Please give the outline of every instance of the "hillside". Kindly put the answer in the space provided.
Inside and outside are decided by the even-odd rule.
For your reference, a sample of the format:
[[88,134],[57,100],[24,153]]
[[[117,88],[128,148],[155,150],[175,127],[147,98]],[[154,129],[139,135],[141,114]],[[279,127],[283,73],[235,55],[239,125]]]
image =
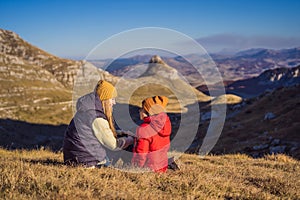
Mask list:
[[110,168],[94,169],[86,169],[79,167],[67,167],[62,164],[62,154],[50,152],[45,150],[23,151],[9,151],[0,149],[0,198],[3,199],[271,199],[300,199],[300,193],[299,188],[300,162],[284,155],[270,156],[259,159],[253,159],[244,155],[208,156],[201,160],[197,155],[182,155],[178,161],[181,171],[169,171],[164,174],[156,174],[147,172],[143,173],[135,173],[127,172]]
[[82,64],[80,61],[76,61],[60,58],[50,54],[30,44],[24,40],[17,34],[11,31],[0,29],[0,62],[10,65],[11,64],[36,66],[44,69],[49,72],[61,83],[68,88],[72,88],[75,77],[79,68]]
[[[65,112],[70,109],[72,95],[70,85],[73,80],[70,75],[79,67],[79,64],[73,61],[63,60],[49,54],[31,45],[22,39],[16,34],[12,32],[0,29],[0,82],[1,86],[0,93],[1,97],[0,114],[0,118],[9,118],[19,120],[24,120],[28,122],[56,124],[65,122],[71,118],[71,112]],[[68,72],[68,66],[71,72],[63,73],[62,68],[67,68],[63,70]]]
[[[245,153],[254,157],[260,157],[265,154],[280,153],[285,153],[299,159],[300,157],[300,126],[299,122],[300,102],[300,98],[299,93],[300,89],[300,85],[289,87],[283,87],[270,93],[266,93],[262,96],[244,101],[240,104],[228,107],[227,117],[225,123],[221,136],[212,152],[217,154],[230,153]],[[196,151],[200,147],[203,135],[206,131],[208,124],[208,122],[204,120],[201,125],[198,135],[193,144],[191,150]],[[205,116],[208,111],[202,110],[202,115]]]

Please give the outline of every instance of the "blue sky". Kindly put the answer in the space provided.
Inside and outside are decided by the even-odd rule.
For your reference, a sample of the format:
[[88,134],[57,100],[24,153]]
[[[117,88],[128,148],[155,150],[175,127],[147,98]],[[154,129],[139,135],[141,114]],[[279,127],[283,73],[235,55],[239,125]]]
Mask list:
[[72,58],[83,58],[98,44],[111,36],[120,32],[135,28],[148,27],[159,27],[171,29],[181,32],[195,39],[210,52],[217,52],[226,49],[245,49],[254,47],[279,48],[287,48],[300,46],[300,18],[298,13],[300,9],[300,1],[296,0],[246,0],[219,0],[171,1],[167,0],[137,1],[99,1],[79,0],[75,1],[49,0],[0,0],[0,28],[13,31],[32,44],[48,52],[58,56]]

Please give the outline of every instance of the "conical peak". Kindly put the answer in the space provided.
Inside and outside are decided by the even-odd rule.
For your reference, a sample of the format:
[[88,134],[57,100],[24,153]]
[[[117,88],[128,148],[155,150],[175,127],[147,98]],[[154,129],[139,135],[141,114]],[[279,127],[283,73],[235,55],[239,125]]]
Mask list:
[[155,55],[150,59],[149,63],[156,63],[166,65],[166,63],[162,60],[160,56],[156,55]]

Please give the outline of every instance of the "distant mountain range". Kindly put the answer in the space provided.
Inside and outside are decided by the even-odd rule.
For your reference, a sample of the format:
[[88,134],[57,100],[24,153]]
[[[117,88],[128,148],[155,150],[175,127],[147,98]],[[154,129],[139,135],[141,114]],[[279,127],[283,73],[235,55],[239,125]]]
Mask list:
[[266,70],[271,69],[283,67],[289,68],[290,67],[297,67],[300,63],[300,48],[294,48],[292,49],[275,50],[265,49],[252,49],[245,51],[240,52],[231,57],[223,58],[218,58],[218,56],[212,56],[217,64],[222,75],[224,80],[228,81],[229,80],[240,80],[253,77],[259,75]]
[[[221,74],[224,81],[232,81],[241,80],[254,77],[259,75],[266,70],[282,67],[294,67],[300,65],[300,48],[285,49],[279,50],[264,49],[251,49],[239,52],[233,55],[212,54],[211,57],[216,64]],[[166,63],[174,68],[190,82],[195,87],[205,84],[204,80],[200,78],[195,69],[185,58],[192,60],[197,60],[197,63],[200,67],[202,63],[201,56],[194,55],[184,55],[184,57],[179,56],[175,57],[161,57]],[[92,60],[91,62],[100,68],[110,62],[112,63],[105,67],[107,71],[116,76],[122,76],[136,65],[148,63],[152,55],[142,55],[126,58],[117,59],[113,61],[109,60],[103,61]]]

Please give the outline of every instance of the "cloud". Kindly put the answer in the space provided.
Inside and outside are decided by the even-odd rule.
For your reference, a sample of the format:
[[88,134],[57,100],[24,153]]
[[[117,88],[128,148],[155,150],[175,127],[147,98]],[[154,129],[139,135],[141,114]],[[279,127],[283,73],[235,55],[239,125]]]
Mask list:
[[252,36],[245,36],[234,34],[219,34],[217,35],[209,36],[196,39],[196,41],[200,43],[207,51],[211,52],[215,52],[220,51],[224,49],[228,49],[239,50],[253,48],[270,48],[274,49],[291,48],[300,46],[300,37],[290,37],[268,36],[258,36],[260,35]]

